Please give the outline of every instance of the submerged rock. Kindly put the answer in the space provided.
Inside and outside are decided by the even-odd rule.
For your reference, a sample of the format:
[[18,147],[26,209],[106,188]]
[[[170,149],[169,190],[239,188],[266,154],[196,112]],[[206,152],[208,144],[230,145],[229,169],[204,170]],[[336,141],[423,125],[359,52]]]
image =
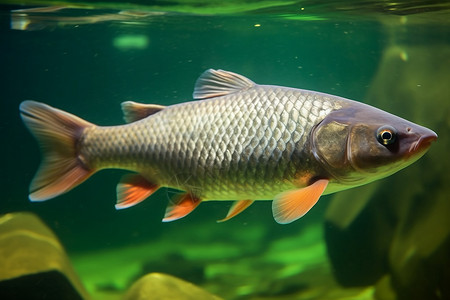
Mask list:
[[38,217],[30,213],[10,213],[0,217],[0,291],[1,299],[89,299],[88,295],[74,271],[63,248],[54,234]]
[[450,202],[448,198],[450,191],[450,180],[448,152],[450,145],[450,136],[442,133],[450,132],[450,106],[448,99],[450,88],[448,81],[450,66],[450,45],[430,45],[426,47],[396,45],[386,51],[368,97],[370,103],[392,112],[402,112],[402,116],[431,128],[438,133],[439,139],[425,156],[402,172],[372,186],[340,193],[333,199],[328,211],[325,229],[326,241],[331,262],[338,281],[347,286],[369,285],[376,284],[375,298],[381,300],[450,299]]
[[190,300],[219,300],[222,299],[188,282],[166,274],[158,273],[151,273],[143,277],[133,284],[126,294],[123,300],[148,300],[167,299]]
[[169,253],[161,260],[156,262],[154,261],[143,262],[141,271],[136,278],[136,279],[146,274],[151,273],[162,273],[169,274],[182,279],[187,280],[195,284],[199,284],[203,283],[204,279],[204,265],[200,263],[194,262],[186,259],[182,254],[178,253]]
[[[427,299],[431,300],[436,299],[450,299],[450,219],[450,203],[445,195],[437,195],[432,206],[425,210],[419,210],[422,206],[415,204],[410,209],[407,209],[401,219],[402,221],[396,229],[396,234],[391,246],[389,253],[389,259],[391,271],[391,282],[398,295],[398,299],[412,300]],[[411,220],[411,215],[420,215]]]

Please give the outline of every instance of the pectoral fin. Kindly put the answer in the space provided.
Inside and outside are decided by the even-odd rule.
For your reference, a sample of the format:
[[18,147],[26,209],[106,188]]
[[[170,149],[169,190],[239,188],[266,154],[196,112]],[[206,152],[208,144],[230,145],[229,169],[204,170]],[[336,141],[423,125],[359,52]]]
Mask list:
[[315,205],[327,186],[329,181],[325,179],[321,179],[304,188],[285,192],[276,196],[272,204],[273,216],[277,223],[282,224],[288,224],[302,217]]
[[143,201],[159,188],[159,185],[150,182],[141,175],[139,174],[132,174],[123,176],[116,189],[117,195],[117,202],[115,206],[116,209],[122,209],[130,207],[135,205]]
[[164,222],[168,222],[177,220],[189,214],[200,204],[201,200],[198,198],[188,193],[178,195],[174,198],[171,201],[168,205],[166,209],[165,215],[162,221]]
[[235,201],[230,208],[226,217],[222,219],[217,221],[219,223],[224,222],[234,217],[243,211],[251,205],[254,201],[255,200],[241,200],[239,201]]

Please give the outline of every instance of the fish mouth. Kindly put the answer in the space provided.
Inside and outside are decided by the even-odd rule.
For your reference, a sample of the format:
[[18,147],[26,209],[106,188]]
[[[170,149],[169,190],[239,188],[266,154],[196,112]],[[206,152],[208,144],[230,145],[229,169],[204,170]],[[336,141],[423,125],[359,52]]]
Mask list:
[[410,148],[408,150],[408,156],[412,156],[418,153],[424,152],[425,151],[430,147],[432,142],[434,142],[437,138],[438,137],[436,133],[430,130],[430,132],[421,136],[418,140],[411,144]]

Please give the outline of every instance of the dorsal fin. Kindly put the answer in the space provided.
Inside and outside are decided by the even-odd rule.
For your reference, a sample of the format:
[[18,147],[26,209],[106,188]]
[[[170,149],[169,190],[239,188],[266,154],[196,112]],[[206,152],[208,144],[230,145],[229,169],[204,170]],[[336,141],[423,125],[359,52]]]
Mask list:
[[243,76],[229,71],[208,69],[197,79],[193,95],[193,99],[203,99],[216,97],[225,95],[233,93],[239,91],[251,88],[256,84],[249,79]]
[[129,123],[146,118],[147,117],[164,109],[165,106],[153,104],[143,104],[131,101],[121,102],[121,106],[124,117],[125,122]]

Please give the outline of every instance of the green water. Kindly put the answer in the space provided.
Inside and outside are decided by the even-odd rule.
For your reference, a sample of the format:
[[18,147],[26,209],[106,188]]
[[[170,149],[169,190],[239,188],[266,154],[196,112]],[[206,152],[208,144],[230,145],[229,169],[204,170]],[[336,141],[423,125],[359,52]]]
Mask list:
[[[20,102],[27,99],[37,100],[70,112],[99,125],[123,124],[120,103],[127,100],[168,105],[191,100],[195,80],[204,70],[211,68],[228,70],[242,74],[258,83],[280,85],[320,91],[368,103],[435,130],[440,138],[423,159],[397,174],[382,181],[372,194],[372,201],[391,199],[393,203],[415,199],[405,222],[414,225],[415,211],[433,212],[434,203],[448,198],[449,160],[447,150],[449,145],[450,11],[447,3],[426,4],[411,2],[399,3],[377,2],[358,5],[340,2],[269,2],[213,1],[171,2],[169,6],[162,1],[153,5],[108,3],[92,8],[81,2],[82,7],[43,12],[16,10],[29,7],[1,5],[0,61],[2,77],[1,82],[2,177],[1,184],[2,196],[0,212],[30,211],[40,216],[55,232],[73,259],[75,266],[91,294],[112,288],[113,292],[122,293],[133,279],[144,274],[139,269],[148,261],[146,271],[171,271],[180,256],[187,267],[185,278],[227,299],[332,299],[323,292],[314,292],[314,286],[338,288],[329,265],[323,234],[325,213],[333,197],[326,196],[302,219],[289,225],[277,225],[271,216],[271,202],[258,202],[229,222],[218,224],[214,221],[224,217],[230,204],[223,202],[206,202],[185,218],[171,223],[161,223],[169,192],[163,189],[139,205],[119,212],[114,209],[116,184],[125,172],[116,170],[101,171],[79,187],[55,199],[41,203],[29,203],[28,186],[39,164],[40,158],[38,146],[21,122],[18,112]],[[374,281],[353,291],[351,286],[347,292],[358,299],[372,299]],[[376,210],[379,215],[393,215],[404,208],[387,206]],[[349,206],[360,198],[361,189],[345,193]],[[447,222],[436,227],[449,228],[450,210],[441,218]],[[296,279],[303,271],[311,280],[299,283]],[[434,227],[426,227],[425,235],[434,233]],[[352,240],[348,248],[358,247],[358,240]],[[101,253],[102,260],[95,258],[92,253]]]

